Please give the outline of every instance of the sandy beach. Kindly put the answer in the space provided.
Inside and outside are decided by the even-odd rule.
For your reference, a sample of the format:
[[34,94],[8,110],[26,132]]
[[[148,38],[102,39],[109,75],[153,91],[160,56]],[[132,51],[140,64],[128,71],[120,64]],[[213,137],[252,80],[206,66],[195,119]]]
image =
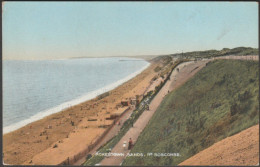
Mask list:
[[[21,164],[36,165],[54,165],[62,163],[68,157],[72,157],[85,149],[92,143],[96,141],[113,122],[113,120],[106,120],[112,113],[122,113],[128,108],[121,106],[121,100],[128,98],[134,98],[138,95],[142,95],[149,90],[152,80],[158,73],[153,70],[158,66],[158,63],[153,62],[150,66],[141,73],[135,77],[114,89],[115,90],[110,91],[109,95],[101,99],[96,98],[77,105],[55,114],[46,117],[38,121],[29,124],[15,131],[8,133],[3,136],[3,144],[4,162],[8,164],[13,164],[17,165]],[[152,84],[153,86],[157,84]]]

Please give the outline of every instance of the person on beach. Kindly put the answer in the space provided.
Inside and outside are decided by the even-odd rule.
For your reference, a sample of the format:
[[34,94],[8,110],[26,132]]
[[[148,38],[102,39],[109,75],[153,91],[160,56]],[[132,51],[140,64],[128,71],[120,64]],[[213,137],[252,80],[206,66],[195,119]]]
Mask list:
[[74,122],[72,121],[71,120],[71,125],[74,126]]
[[132,146],[132,139],[130,137],[129,141],[128,150],[130,150]]

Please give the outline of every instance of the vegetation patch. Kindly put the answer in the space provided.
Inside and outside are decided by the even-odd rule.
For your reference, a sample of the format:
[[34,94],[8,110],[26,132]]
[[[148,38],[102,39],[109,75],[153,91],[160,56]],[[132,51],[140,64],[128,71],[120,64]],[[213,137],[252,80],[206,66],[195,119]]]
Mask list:
[[160,65],[159,67],[158,65],[154,70],[155,72],[159,72],[161,69]]
[[177,165],[190,157],[223,139],[259,123],[259,71],[258,62],[254,61],[230,60],[216,60],[208,63],[206,67],[201,70],[183,85],[176,90],[168,94],[162,102],[146,127],[137,140],[131,153],[143,153],[145,156],[148,153],[179,153],[180,156],[156,156],[134,157],[127,157],[122,165]]
[[176,56],[181,55],[182,57],[199,58],[209,58],[222,56],[235,55],[239,55],[237,56],[244,55],[242,56],[251,55],[259,55],[259,50],[258,48],[242,47],[238,47],[236,48],[231,49],[227,48],[223,48],[222,50],[214,50],[198,51],[188,52],[180,54],[172,54],[172,56]]

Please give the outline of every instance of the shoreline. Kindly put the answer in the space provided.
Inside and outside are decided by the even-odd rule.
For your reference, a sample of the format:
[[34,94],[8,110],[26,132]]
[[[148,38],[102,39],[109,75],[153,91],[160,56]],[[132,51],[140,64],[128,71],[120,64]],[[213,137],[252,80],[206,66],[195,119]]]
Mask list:
[[[109,96],[102,99],[95,98],[78,104],[56,113],[54,113],[34,122],[28,124],[16,130],[3,135],[3,142],[4,162],[10,164],[29,164],[28,160],[32,159],[41,153],[44,155],[44,150],[52,150],[52,145],[60,141],[70,141],[77,140],[75,137],[71,138],[71,136],[89,133],[91,131],[92,137],[83,136],[83,138],[91,140],[102,133],[102,131],[106,129],[98,128],[99,125],[104,125],[104,123],[99,120],[94,124],[88,121],[88,119],[97,115],[102,120],[110,113],[117,112],[117,105],[120,104],[121,100],[126,98],[133,97],[137,94],[142,94],[145,89],[150,83],[152,79],[157,73],[152,70],[159,64],[150,62],[147,67],[131,78],[117,86],[111,90]],[[48,164],[49,157],[35,164]],[[74,121],[75,125],[71,126],[70,121]],[[106,121],[107,126],[112,122]],[[67,148],[65,144],[61,147]],[[88,144],[87,140],[84,144]],[[77,132],[78,129],[81,132]],[[48,128],[50,126],[53,128]],[[80,150],[78,149],[73,151]]]
[[[96,98],[100,95],[106,92],[108,92],[114,89],[135,77],[139,74],[141,73],[151,65],[152,64],[147,61],[145,62],[149,63],[143,67],[139,70],[134,72],[123,78],[115,82],[93,91],[89,92],[86,94],[66,102],[64,102],[53,107],[39,112],[32,116],[24,120],[22,120],[16,123],[3,127],[3,135],[4,135],[19,129],[29,124],[44,118],[51,115],[62,111],[70,108],[81,103],[83,103]],[[141,59],[144,61],[146,60]]]

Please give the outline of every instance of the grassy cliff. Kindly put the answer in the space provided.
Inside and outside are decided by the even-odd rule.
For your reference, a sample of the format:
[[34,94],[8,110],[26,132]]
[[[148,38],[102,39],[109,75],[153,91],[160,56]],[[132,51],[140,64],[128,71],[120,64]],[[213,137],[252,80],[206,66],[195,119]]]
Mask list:
[[207,58],[223,56],[234,55],[257,55],[259,54],[259,50],[258,48],[242,47],[238,47],[236,48],[231,49],[227,48],[223,48],[222,50],[214,50],[198,51],[188,52],[181,54],[172,54],[172,56],[178,56],[178,55],[183,57],[198,58]]
[[235,134],[254,125],[259,123],[259,71],[258,62],[253,61],[231,60],[217,60],[207,64],[207,66],[200,71],[191,79],[178,89],[172,92],[167,95],[146,127],[139,137],[134,147],[131,152],[134,153],[161,153],[179,153],[181,156],[176,156],[162,157],[158,156],[132,157],[127,157],[122,165],[176,165],[218,141]]

